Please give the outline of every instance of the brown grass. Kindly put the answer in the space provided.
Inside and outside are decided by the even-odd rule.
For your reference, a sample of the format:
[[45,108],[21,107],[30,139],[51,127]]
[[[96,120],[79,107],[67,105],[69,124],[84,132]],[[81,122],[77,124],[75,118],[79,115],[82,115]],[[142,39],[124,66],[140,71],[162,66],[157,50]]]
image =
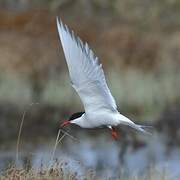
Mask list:
[[13,167],[12,167],[3,172],[4,173],[0,177],[1,180],[62,180],[60,179],[69,180],[75,180],[77,175],[76,173],[70,173],[70,172],[66,174],[63,172],[62,168],[53,168],[46,170],[43,169],[39,170],[32,169],[28,171],[22,168],[22,169],[17,168]]
[[32,104],[28,104],[30,105],[24,110],[21,121],[18,134],[16,146],[16,160],[18,163],[19,155],[19,148],[21,136],[23,126],[24,122],[25,116],[30,107],[36,104],[36,105],[39,103],[30,103]]
[[[103,175],[102,175],[98,177],[93,170],[86,171],[83,175],[78,175],[78,173],[77,172],[65,171],[63,167],[63,164],[56,161],[54,165],[50,168],[43,168],[37,169],[31,168],[33,169],[28,170],[21,168],[11,167],[4,171],[0,177],[1,180],[81,180],[79,179],[88,180],[98,180],[105,179]],[[132,174],[128,175],[122,172],[119,176],[115,177],[112,177],[118,180],[122,179],[125,180],[157,180],[155,179],[162,180],[168,180],[175,179],[179,176],[170,176],[168,172],[165,170],[161,170],[161,171],[154,168],[150,168],[149,170],[140,175],[134,174]],[[111,179],[111,177],[106,177],[106,179]]]

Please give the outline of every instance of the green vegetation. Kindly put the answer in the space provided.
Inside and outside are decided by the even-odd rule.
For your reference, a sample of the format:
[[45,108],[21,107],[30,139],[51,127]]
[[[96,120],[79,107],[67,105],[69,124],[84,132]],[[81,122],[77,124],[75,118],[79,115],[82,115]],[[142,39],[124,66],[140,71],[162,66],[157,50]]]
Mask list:
[[[120,110],[127,111],[130,115],[136,114],[137,117],[143,119],[156,119],[167,106],[172,105],[177,102],[180,97],[179,91],[180,87],[180,74],[172,71],[164,73],[158,74],[151,72],[144,73],[144,72],[132,69],[132,70],[123,71],[119,72],[117,71],[111,70],[107,73],[107,80],[111,90],[116,100]],[[56,78],[47,80],[42,91],[41,95],[40,104],[45,104],[54,105],[64,109],[64,107],[72,107],[81,108],[81,103],[79,98],[71,86],[69,82],[68,72],[61,74],[60,78]],[[33,100],[33,93],[31,87],[31,85],[29,81],[22,80],[18,77],[7,77],[1,78],[0,95],[0,100],[6,102],[10,102],[15,104],[21,100],[20,106],[36,101]]]

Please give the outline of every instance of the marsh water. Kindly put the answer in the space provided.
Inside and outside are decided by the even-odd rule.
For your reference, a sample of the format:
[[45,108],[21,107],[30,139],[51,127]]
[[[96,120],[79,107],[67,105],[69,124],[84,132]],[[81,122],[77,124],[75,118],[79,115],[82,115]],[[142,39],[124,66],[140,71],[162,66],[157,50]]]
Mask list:
[[112,141],[111,137],[106,136],[94,137],[90,137],[82,134],[78,137],[79,141],[75,141],[68,137],[64,137],[58,145],[55,152],[53,158],[53,148],[55,144],[55,138],[45,143],[34,144],[24,143],[23,147],[20,148],[19,153],[19,159],[17,163],[16,158],[16,151],[15,146],[4,150],[1,147],[0,156],[0,168],[2,169],[6,168],[10,164],[14,162],[20,167],[25,166],[29,166],[35,168],[49,167],[53,165],[55,161],[61,163],[64,168],[68,171],[75,172],[80,175],[89,170],[95,170],[97,174],[109,177],[117,176],[122,171],[126,173],[136,174],[140,174],[147,170],[148,168],[152,168],[158,170],[164,170],[174,178],[172,179],[178,179],[180,176],[180,148],[175,146],[170,148],[167,145],[165,136],[155,133],[151,137],[147,136],[148,137],[140,135],[145,144],[140,145],[136,148],[130,145],[128,145],[124,150],[121,140],[117,141]]

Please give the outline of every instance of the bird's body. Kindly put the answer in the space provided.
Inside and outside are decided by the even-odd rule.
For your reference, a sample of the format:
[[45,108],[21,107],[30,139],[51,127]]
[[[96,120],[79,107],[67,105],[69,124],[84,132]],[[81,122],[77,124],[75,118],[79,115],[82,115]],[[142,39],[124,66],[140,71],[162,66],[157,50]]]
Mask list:
[[98,63],[98,59],[93,52],[89,47],[87,43],[83,43],[80,38],[75,36],[73,31],[70,31],[66,25],[63,25],[62,21],[57,19],[57,27],[59,35],[61,41],[70,75],[72,86],[76,91],[80,97],[84,106],[85,112],[75,113],[69,120],[64,122],[62,125],[63,126],[70,124],[76,124],[83,128],[95,128],[105,126],[111,129],[113,138],[117,138],[117,133],[114,127],[122,124],[127,125],[133,128],[142,132],[147,132],[143,128],[143,126],[138,125],[132,122],[132,121],[118,112],[117,108],[116,103],[107,85],[102,67],[102,65]]
[[80,117],[78,119],[74,120],[74,123],[72,120],[72,123],[78,124],[80,126],[84,128],[94,128],[102,126],[118,126],[116,125],[120,124],[120,120],[118,118],[119,114],[118,112],[114,112],[110,111],[106,110],[108,111],[100,111],[89,113],[85,113]]

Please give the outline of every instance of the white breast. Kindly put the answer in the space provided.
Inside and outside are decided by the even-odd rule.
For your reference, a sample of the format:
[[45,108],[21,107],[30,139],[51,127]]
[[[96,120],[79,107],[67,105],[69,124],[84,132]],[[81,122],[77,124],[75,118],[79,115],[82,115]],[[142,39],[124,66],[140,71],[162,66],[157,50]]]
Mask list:
[[116,126],[120,123],[118,117],[118,113],[119,115],[118,111],[113,112],[109,110],[105,110],[107,111],[98,111],[92,112],[89,114],[85,114],[86,121],[87,123],[87,127],[85,128],[94,128],[100,126],[106,125],[107,127],[107,125]]

